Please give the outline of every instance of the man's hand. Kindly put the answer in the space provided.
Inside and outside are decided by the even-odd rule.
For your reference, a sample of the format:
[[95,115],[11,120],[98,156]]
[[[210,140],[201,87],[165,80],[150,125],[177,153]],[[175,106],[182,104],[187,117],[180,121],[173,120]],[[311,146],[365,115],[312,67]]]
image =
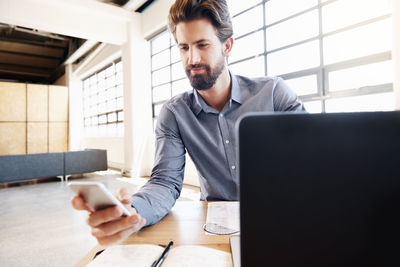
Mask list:
[[135,232],[141,229],[145,224],[146,220],[140,216],[134,208],[130,206],[130,198],[125,188],[120,188],[115,195],[127,209],[131,212],[131,216],[122,217],[122,210],[116,206],[102,210],[94,211],[89,208],[81,197],[77,195],[73,197],[71,201],[74,208],[78,210],[86,210],[90,213],[86,223],[91,227],[91,233],[97,240],[100,245],[106,246],[119,243]]

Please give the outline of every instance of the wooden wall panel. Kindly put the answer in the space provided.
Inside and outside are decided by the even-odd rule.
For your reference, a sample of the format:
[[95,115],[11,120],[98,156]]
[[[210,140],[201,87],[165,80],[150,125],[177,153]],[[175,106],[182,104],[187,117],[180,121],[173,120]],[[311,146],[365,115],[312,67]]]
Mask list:
[[49,86],[49,121],[54,122],[67,122],[68,120],[68,87],[62,86]]
[[27,84],[27,120],[30,122],[48,122],[48,85],[43,85]]
[[66,122],[50,122],[49,125],[49,152],[64,152],[68,150],[68,123]]
[[26,121],[26,84],[18,83],[0,82],[0,121],[17,122],[22,121]]
[[33,153],[47,153],[48,151],[48,123],[46,122],[28,122],[27,137],[27,152],[28,154]]
[[0,82],[0,155],[35,153],[58,152],[63,152],[68,150],[68,108],[69,96],[68,87],[62,86],[53,86],[18,83]]
[[26,154],[26,122],[18,122],[12,123],[0,122],[0,155],[21,154]]

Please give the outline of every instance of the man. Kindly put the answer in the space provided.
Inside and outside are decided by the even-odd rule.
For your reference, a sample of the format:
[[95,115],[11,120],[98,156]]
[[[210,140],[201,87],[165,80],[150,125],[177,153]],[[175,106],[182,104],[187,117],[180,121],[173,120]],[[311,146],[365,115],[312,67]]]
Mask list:
[[201,200],[237,200],[237,191],[238,177],[236,169],[237,160],[235,153],[235,124],[238,118],[246,112],[266,111],[304,111],[302,103],[280,78],[264,78],[251,79],[231,74],[227,67],[227,59],[234,43],[231,20],[225,0],[177,0],[171,7],[169,15],[169,27],[174,36],[180,51],[183,66],[194,90],[174,97],[164,105],[160,113],[156,129],[156,148],[155,163],[149,182],[130,198],[124,191],[119,191],[118,196],[130,209],[134,215],[127,217],[121,217],[122,213],[120,209],[115,207],[99,211],[90,211],[81,198],[77,196],[71,201],[76,209],[85,209],[91,212],[87,221],[92,229],[92,233],[103,246],[119,242],[145,225],[155,224],[169,212],[181,192],[184,173],[185,157],[186,149],[195,163],[199,175],[201,191]]

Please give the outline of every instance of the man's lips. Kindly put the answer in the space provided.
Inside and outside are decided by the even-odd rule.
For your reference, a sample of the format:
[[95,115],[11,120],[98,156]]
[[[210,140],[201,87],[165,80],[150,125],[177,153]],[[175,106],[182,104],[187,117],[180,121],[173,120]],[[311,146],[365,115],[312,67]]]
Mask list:
[[205,71],[205,68],[203,67],[197,67],[195,68],[191,68],[190,70],[192,74],[196,74],[201,73]]

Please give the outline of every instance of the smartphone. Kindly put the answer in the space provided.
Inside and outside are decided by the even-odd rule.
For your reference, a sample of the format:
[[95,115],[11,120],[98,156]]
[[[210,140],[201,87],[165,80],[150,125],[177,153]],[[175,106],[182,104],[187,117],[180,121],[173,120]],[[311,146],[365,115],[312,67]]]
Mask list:
[[69,188],[82,197],[89,207],[94,210],[99,210],[111,207],[116,206],[120,207],[123,212],[123,216],[130,216],[131,214],[126,208],[101,182],[87,181],[75,182],[69,182],[68,184]]

